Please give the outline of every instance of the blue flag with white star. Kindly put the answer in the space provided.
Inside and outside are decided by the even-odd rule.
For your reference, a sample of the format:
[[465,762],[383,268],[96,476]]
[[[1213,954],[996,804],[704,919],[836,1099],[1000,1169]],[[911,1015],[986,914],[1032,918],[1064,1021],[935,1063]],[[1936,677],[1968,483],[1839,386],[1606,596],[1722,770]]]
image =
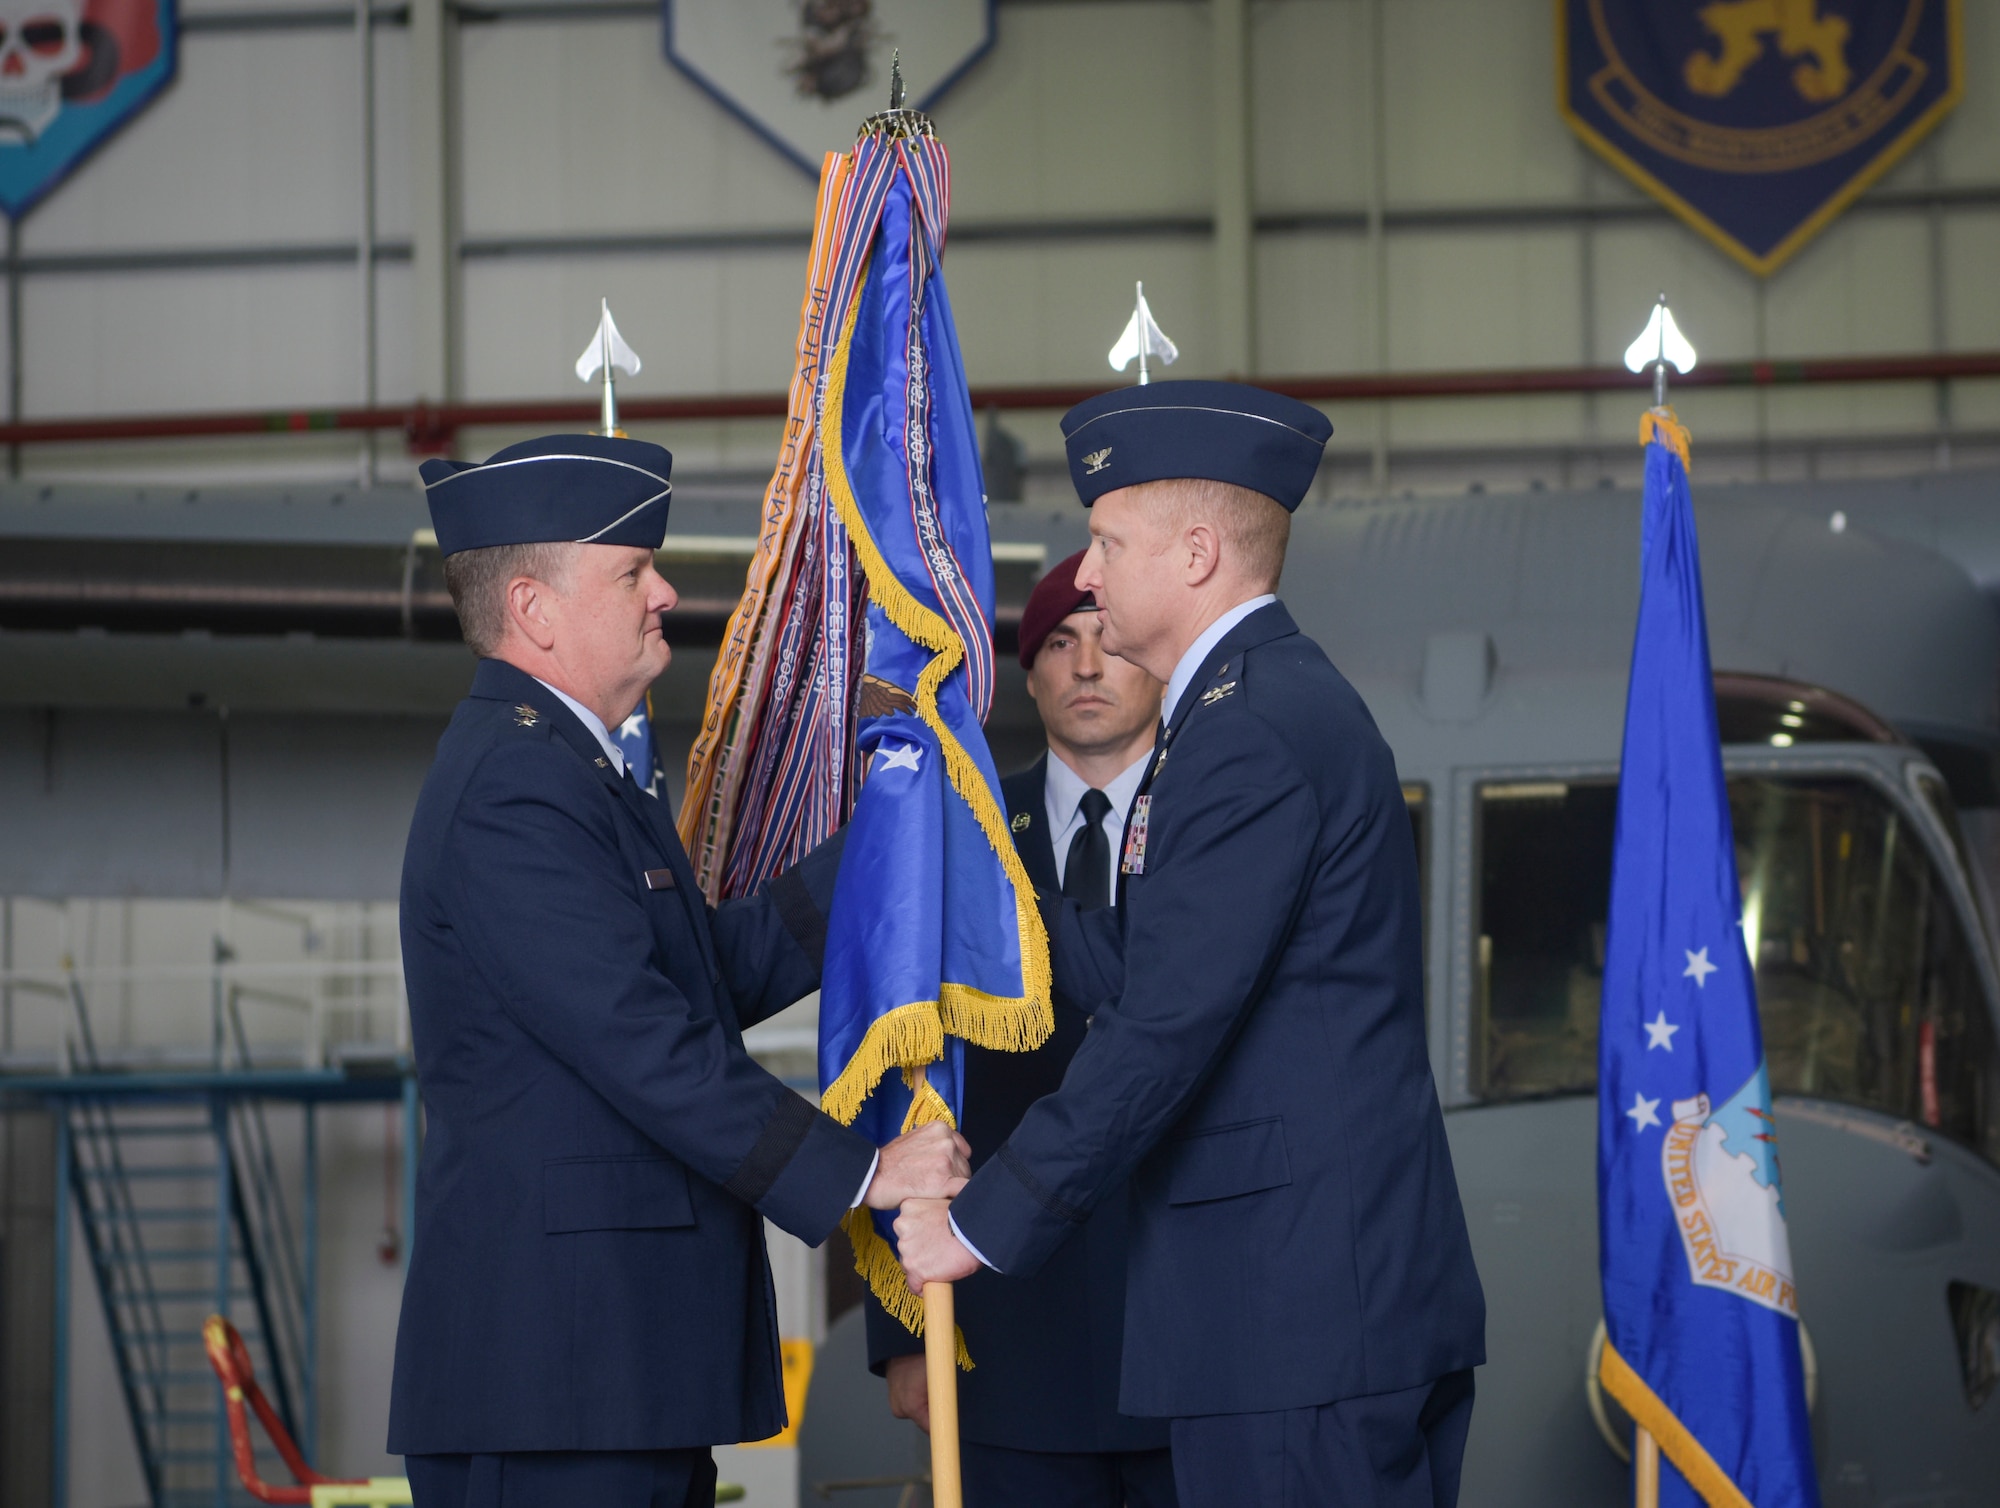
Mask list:
[[1600,1257],[1607,1338],[1599,1380],[1661,1444],[1661,1504],[1744,1508],[1816,1508],[1818,1499],[1804,1395],[1798,1322],[1776,1137],[1750,961],[1744,943],[1731,821],[1720,755],[1696,535],[1685,462],[1686,434],[1663,409],[1649,415],[1641,554],[1642,589],[1626,711],[1600,1030],[1599,1187]]
[[650,691],[633,712],[611,734],[636,782],[641,789],[657,797],[662,787],[663,775],[657,756],[656,745],[650,718]]

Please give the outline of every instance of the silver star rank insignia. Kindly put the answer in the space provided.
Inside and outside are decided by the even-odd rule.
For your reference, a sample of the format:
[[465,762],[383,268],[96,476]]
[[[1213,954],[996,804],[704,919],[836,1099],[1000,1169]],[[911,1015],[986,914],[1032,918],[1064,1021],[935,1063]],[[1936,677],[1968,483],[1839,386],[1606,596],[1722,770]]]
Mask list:
[[528,703],[517,704],[514,710],[514,715],[517,725],[524,727],[532,727],[536,725],[540,716],[539,711]]

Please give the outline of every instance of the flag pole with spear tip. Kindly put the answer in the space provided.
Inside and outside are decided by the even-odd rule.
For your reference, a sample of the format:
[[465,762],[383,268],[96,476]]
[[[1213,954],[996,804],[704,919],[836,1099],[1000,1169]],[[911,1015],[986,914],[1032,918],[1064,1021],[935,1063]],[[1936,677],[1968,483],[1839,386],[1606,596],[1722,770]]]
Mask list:
[[[931,1466],[931,1495],[933,1508],[963,1508],[957,1385],[957,1334],[954,1285],[934,1280],[923,1287],[925,1363]],[[925,130],[928,122],[919,112],[906,108],[906,86],[900,71],[900,49],[893,49],[888,109],[870,117],[863,127],[893,137]],[[911,1088],[920,1097],[928,1087],[927,1069],[920,1065],[913,1070]]]
[[[1031,1052],[1053,1031],[1049,952],[1031,881],[1014,845],[984,724],[993,704],[995,592],[975,422],[942,269],[950,202],[950,161],[926,114],[906,104],[899,59],[892,63],[888,107],[863,121],[854,148],[824,157],[783,441],[760,513],[759,543],[710,679],[701,731],[690,754],[680,825],[704,895],[715,902],[753,892],[845,825],[845,844],[827,917],[817,1038],[820,1109],[880,1147],[922,1124],[962,1121],[965,1047]],[[859,1207],[842,1218],[859,1273],[889,1316],[925,1340],[933,1499],[942,1508],[962,1505],[955,1366],[972,1365],[947,1284],[913,1292],[897,1254],[890,1212]]]
[[[1637,374],[1650,368],[1653,380],[1653,405],[1642,417],[1640,435],[1642,446],[1652,439],[1656,425],[1665,440],[1679,451],[1684,466],[1688,461],[1686,434],[1667,402],[1670,365],[1683,374],[1695,368],[1696,352],[1676,325],[1663,290],[1659,295],[1646,326],[1627,349],[1624,359],[1627,369]],[[1642,1424],[1636,1426],[1633,1455],[1635,1508],[1660,1508],[1660,1448],[1657,1436]]]

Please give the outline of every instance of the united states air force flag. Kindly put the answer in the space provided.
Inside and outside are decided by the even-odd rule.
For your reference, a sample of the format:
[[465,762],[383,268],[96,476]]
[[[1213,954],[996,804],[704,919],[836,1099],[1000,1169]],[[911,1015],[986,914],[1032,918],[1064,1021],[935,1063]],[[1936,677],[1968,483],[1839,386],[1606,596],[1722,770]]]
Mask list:
[[[850,821],[828,928],[821,992],[819,1061],[823,1108],[883,1144],[915,1124],[959,1117],[963,1041],[1008,1051],[1036,1047],[1052,1030],[1048,946],[1029,882],[1011,843],[982,724],[994,693],[993,574],[973,416],[940,267],[949,193],[944,148],[927,135],[866,134],[854,150],[840,218],[849,228],[841,253],[859,270],[827,368],[818,430],[825,488],[860,560],[869,595],[855,741],[870,763]],[[858,1208],[847,1221],[860,1269],[887,1310],[918,1330],[923,1312],[894,1257],[888,1218]]]
[[1696,536],[1686,473],[1686,432],[1660,409],[1648,416],[1640,603],[1626,714],[1600,1033],[1599,1200],[1602,1283],[1607,1336],[1599,1380],[1662,1445],[1661,1503],[1766,1508],[1811,1508],[1818,1503],[1803,1387],[1799,1332],[1771,1098],[1741,917],[1731,824],[1720,758]]

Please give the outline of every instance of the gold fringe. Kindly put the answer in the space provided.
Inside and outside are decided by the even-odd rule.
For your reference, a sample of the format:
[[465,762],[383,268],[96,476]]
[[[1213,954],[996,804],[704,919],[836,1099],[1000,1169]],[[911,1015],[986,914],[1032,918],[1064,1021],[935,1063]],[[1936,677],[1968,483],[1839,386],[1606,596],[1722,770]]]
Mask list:
[[1053,1029],[1048,942],[1025,870],[1014,847],[1005,817],[975,760],[956,739],[937,708],[938,690],[963,659],[964,647],[947,621],[918,602],[893,572],[870,534],[845,470],[841,426],[848,361],[867,273],[863,273],[847,308],[829,368],[821,418],[821,444],[825,479],[839,515],[855,544],[868,582],[870,601],[880,605],[892,623],[915,642],[935,652],[918,681],[918,715],[940,741],[952,787],[972,810],[1014,890],[1023,993],[1019,998],[993,997],[950,983],[942,987],[941,1013],[949,1012],[952,1033],[981,1046],[1010,1051],[1031,1050],[1046,1041]]
[[1644,446],[1650,443],[1656,436],[1676,452],[1685,467],[1691,469],[1691,431],[1678,421],[1677,415],[1671,406],[1660,406],[1647,409],[1641,416],[1639,430],[1639,443]]
[[912,1100],[901,1129],[904,1134],[924,1124],[940,1121],[957,1130],[957,1121],[945,1099],[923,1074],[922,1068],[905,1066],[902,1072],[905,1084],[912,1094]]
[[[1621,1358],[1607,1339],[1599,1365],[1599,1381],[1639,1424],[1653,1435],[1667,1456],[1711,1508],[1754,1508],[1749,1499],[1638,1374]],[[920,1309],[922,1302],[911,1296]]]
[[[905,1272],[891,1247],[875,1230],[869,1211],[864,1207],[848,1211],[841,1223],[856,1254],[856,1268],[884,1309],[915,1335],[922,1336],[925,1328],[923,1299],[910,1289]],[[972,1371],[974,1364],[967,1349],[962,1327],[954,1327],[956,1365],[963,1371]]]
[[821,1109],[844,1125],[853,1123],[875,1086],[892,1070],[939,1060],[944,1054],[944,1028],[936,1001],[917,1001],[894,1008],[874,1021],[837,1079],[821,1095]]

